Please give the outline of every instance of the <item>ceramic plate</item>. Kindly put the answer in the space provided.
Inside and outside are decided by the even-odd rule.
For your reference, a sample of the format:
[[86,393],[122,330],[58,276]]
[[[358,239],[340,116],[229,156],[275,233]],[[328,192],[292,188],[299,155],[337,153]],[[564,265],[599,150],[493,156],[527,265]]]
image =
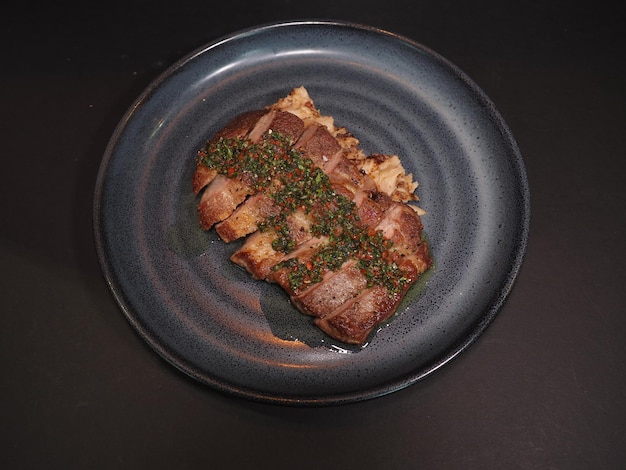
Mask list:
[[[508,295],[521,264],[526,245],[529,220],[529,194],[522,159],[510,131],[488,97],[460,70],[432,50],[405,38],[370,27],[334,22],[300,22],[268,25],[234,34],[197,50],[174,64],[139,97],[119,124],[106,150],[96,183],[94,224],[98,255],[109,287],[131,325],[166,360],[192,377],[223,392],[266,402],[309,405],[346,403],[376,397],[406,387],[438,370],[474,342],[492,321]],[[358,137],[366,153],[396,153],[419,182],[420,204],[428,213],[422,218],[436,264],[411,292],[395,316],[378,330],[364,347],[348,347],[328,339],[290,305],[285,294],[275,285],[255,281],[227,259],[239,245],[222,243],[213,231],[203,232],[199,228],[191,182],[197,149],[214,133],[238,113],[267,105],[303,84],[320,110]]]

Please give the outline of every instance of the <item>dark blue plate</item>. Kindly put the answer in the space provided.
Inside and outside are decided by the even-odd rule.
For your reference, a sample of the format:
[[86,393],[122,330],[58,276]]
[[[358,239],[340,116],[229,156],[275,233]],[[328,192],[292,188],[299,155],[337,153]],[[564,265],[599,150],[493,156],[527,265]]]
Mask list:
[[[529,192],[523,163],[516,142],[491,101],[464,73],[436,53],[406,38],[366,26],[333,22],[300,22],[270,25],[234,34],[196,51],[174,64],[139,97],[117,127],[102,161],[95,192],[94,219],[97,250],[105,277],[125,316],[144,339],[169,362],[197,380],[222,391],[260,401],[306,405],[346,403],[380,396],[407,386],[433,373],[473,343],[494,319],[515,281],[526,247],[530,215]],[[422,218],[436,266],[414,288],[395,316],[361,348],[350,348],[329,340],[291,306],[277,286],[255,281],[227,260],[238,244],[223,244],[214,233],[199,230],[191,186],[195,155],[206,139],[240,112],[269,104],[303,84],[321,110],[358,137],[366,153],[396,153],[419,182],[420,205],[429,213]]]

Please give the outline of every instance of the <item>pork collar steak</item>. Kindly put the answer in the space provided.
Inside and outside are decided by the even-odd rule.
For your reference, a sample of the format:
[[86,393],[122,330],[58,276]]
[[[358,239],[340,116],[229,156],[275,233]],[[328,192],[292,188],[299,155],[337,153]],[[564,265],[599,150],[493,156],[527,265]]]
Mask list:
[[367,156],[360,148],[358,139],[343,128],[336,126],[332,117],[321,115],[304,87],[300,87],[263,109],[244,112],[215,134],[198,153],[191,188],[199,199],[198,212],[200,227],[205,230],[214,229],[225,243],[244,238],[242,245],[231,257],[231,261],[244,268],[255,278],[280,285],[300,312],[312,317],[314,324],[332,338],[350,344],[363,344],[377,327],[394,314],[407,291],[432,264],[429,247],[423,237],[421,217],[425,213],[417,206],[416,183],[404,169],[398,156],[378,154]]

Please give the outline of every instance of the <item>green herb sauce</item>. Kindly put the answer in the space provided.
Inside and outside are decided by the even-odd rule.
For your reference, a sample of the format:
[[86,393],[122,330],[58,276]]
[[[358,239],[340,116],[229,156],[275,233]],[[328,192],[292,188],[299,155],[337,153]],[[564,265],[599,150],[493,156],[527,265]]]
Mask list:
[[293,147],[289,138],[277,132],[264,134],[261,140],[255,143],[239,138],[224,138],[208,144],[198,152],[198,162],[230,178],[237,178],[249,184],[254,193],[264,192],[273,199],[281,211],[276,215],[268,218],[258,226],[261,231],[272,231],[277,235],[271,246],[276,251],[288,253],[294,250],[296,243],[291,236],[287,222],[288,216],[299,210],[311,215],[313,223],[310,229],[312,235],[328,237],[329,243],[323,246],[308,260],[304,261],[294,258],[278,263],[273,269],[289,268],[289,283],[293,290],[300,290],[321,281],[325,272],[337,270],[346,260],[356,259],[359,268],[368,281],[368,286],[382,285],[393,295],[403,289],[409,281],[390,255],[392,242],[384,238],[381,230],[375,231],[361,224],[354,203],[349,199],[335,192],[327,175],[309,159]]

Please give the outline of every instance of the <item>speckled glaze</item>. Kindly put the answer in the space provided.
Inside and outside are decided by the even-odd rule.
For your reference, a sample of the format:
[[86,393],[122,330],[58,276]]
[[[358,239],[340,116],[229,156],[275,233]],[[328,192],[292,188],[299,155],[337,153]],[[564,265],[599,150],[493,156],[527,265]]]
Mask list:
[[[433,373],[473,343],[490,324],[505,301],[520,268],[527,240],[530,213],[529,192],[523,163],[515,141],[490,99],[460,70],[432,51],[403,37],[365,26],[334,22],[299,22],[269,25],[234,34],[190,54],[172,66],[141,95],[121,121],[104,155],[95,190],[94,225],[98,253],[105,277],[122,311],[136,330],[165,359],[199,381],[227,393],[273,403],[312,405],[345,403],[372,398],[401,389]],[[227,260],[239,245],[222,243],[213,231],[200,231],[191,186],[195,155],[206,139],[240,112],[269,104],[299,85],[305,85],[319,109],[358,137],[367,153],[396,153],[418,180],[421,206],[429,213],[422,218],[436,265],[414,289],[396,314],[362,349],[333,343],[292,307],[278,286],[256,281]]]

